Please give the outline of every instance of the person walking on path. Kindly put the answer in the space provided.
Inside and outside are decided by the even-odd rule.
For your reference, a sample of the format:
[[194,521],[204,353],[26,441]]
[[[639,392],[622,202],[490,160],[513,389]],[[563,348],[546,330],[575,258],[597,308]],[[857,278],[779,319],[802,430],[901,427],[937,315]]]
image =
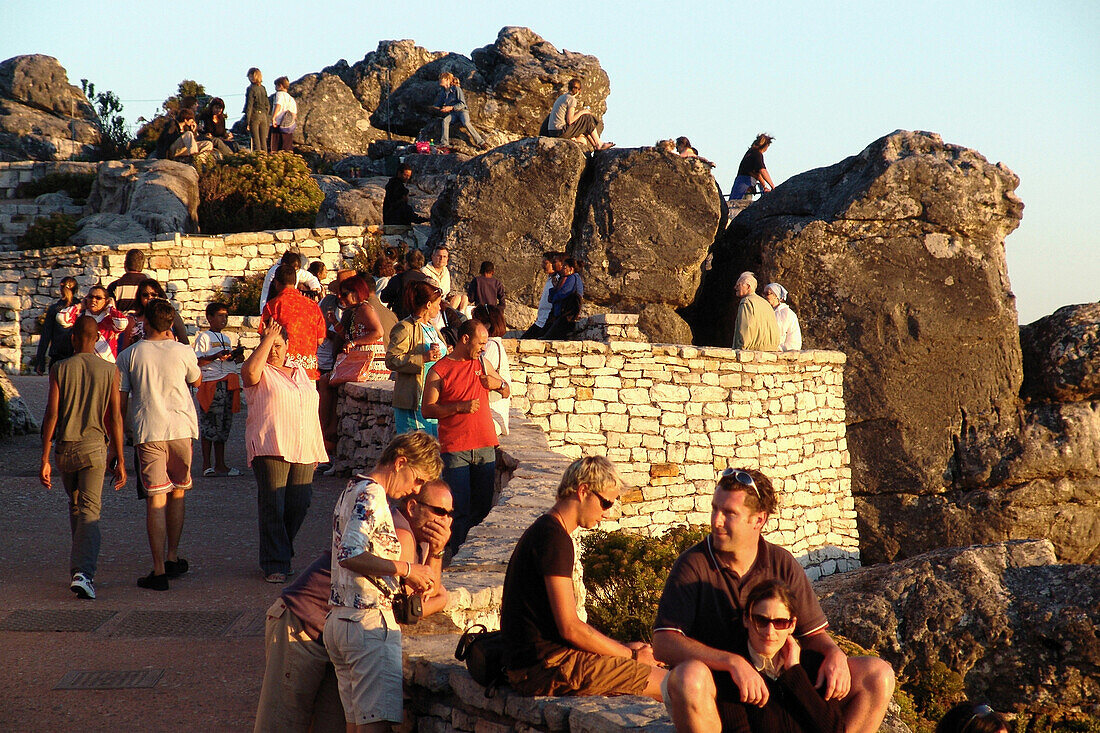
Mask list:
[[42,326],[35,358],[35,374],[42,375],[46,373],[48,354],[50,365],[73,354],[69,328],[64,328],[57,320],[58,313],[76,303],[77,280],[70,276],[65,276],[59,283],[60,297],[46,309]]
[[745,197],[753,186],[758,183],[765,192],[773,189],[774,185],[764,163],[763,155],[768,149],[774,138],[764,133],[760,133],[743,157],[738,169],[730,196],[731,201],[739,200]]
[[464,94],[456,77],[451,72],[443,72],[439,77],[440,90],[437,95],[434,106],[442,116],[441,146],[448,147],[450,143],[450,126],[453,121],[466,128],[475,146],[482,150],[487,150],[489,146],[472,124]]
[[742,350],[777,351],[779,343],[779,328],[775,313],[768,301],[756,294],[757,280],[752,272],[743,272],[735,283],[735,294],[741,299],[738,307],[735,324],[735,335],[732,348]]
[[271,115],[271,108],[267,92],[262,83],[262,73],[257,67],[249,68],[247,75],[251,85],[246,89],[246,100],[243,112],[245,119],[245,124],[250,133],[253,152],[268,152],[268,144]]
[[50,457],[52,441],[57,438],[57,459],[63,485],[67,494],[71,536],[70,567],[71,581],[70,588],[79,598],[92,599],[96,597],[94,586],[101,536],[99,525],[103,484],[109,451],[117,465],[114,487],[117,492],[126,482],[118,370],[96,355],[94,348],[99,336],[95,319],[83,315],[72,328],[74,355],[51,366],[46,410],[42,425],[41,483],[48,489],[52,488]]
[[175,311],[167,301],[154,300],[145,307],[146,330],[144,338],[121,352],[118,361],[123,412],[133,403],[132,429],[140,481],[138,495],[146,501],[146,526],[153,562],[153,571],[137,580],[139,587],[160,591],[169,590],[169,580],[187,572],[190,564],[178,555],[185,514],[185,494],[191,487],[192,441],[199,437],[196,411],[190,388],[201,384],[201,374],[195,353],[190,347],[175,340],[171,331]]
[[258,346],[242,365],[242,379],[248,404],[245,435],[247,460],[256,477],[259,526],[259,563],[267,583],[284,583],[290,573],[294,539],[305,518],[311,502],[313,475],[317,464],[328,460],[323,441],[318,413],[318,394],[315,385],[303,367],[288,360],[286,329],[277,323],[269,323]]
[[488,341],[488,331],[480,321],[472,319],[459,326],[458,341],[453,351],[435,363],[426,377],[421,411],[425,418],[438,420],[438,431],[444,467],[443,478],[451,488],[455,509],[450,547],[453,554],[465,540],[470,528],[486,517],[491,509],[495,483],[496,447],[499,443],[489,406],[489,391],[499,392],[504,397],[510,396],[509,386],[492,367],[482,363],[481,357]]

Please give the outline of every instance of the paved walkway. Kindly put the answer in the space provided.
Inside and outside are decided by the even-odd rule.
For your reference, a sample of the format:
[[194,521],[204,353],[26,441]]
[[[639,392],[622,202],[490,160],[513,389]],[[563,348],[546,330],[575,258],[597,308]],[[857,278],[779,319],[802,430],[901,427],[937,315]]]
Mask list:
[[[203,479],[197,443],[195,488],[190,492],[180,555],[190,560],[191,571],[162,593],[138,589],[136,579],[152,568],[144,526],[144,504],[136,498],[133,478],[121,492],[105,490],[102,519],[102,547],[94,601],[78,600],[68,589],[69,534],[63,489],[44,490],[37,480],[40,438],[26,435],[0,445],[0,641],[0,730],[250,730],[263,674],[263,613],[279,591],[263,581],[257,562],[258,538],[254,480],[244,464],[244,412],[236,416],[227,461],[246,472],[243,477]],[[310,512],[297,540],[296,569],[305,567],[328,542],[332,507],[344,483],[343,479],[317,477]],[[106,677],[113,684],[155,679],[153,686],[139,689],[54,689],[73,672],[144,673]],[[12,380],[39,419],[44,409],[46,378],[18,377]]]

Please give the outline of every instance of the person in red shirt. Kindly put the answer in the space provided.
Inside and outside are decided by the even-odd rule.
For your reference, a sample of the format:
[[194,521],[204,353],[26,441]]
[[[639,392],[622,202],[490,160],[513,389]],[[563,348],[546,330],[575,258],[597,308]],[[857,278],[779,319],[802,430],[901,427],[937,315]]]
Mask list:
[[460,325],[456,347],[432,367],[426,378],[421,410],[424,417],[437,419],[440,445],[444,467],[442,476],[451,489],[454,501],[454,518],[449,549],[452,555],[464,541],[470,528],[484,519],[491,509],[495,482],[495,459],[498,442],[488,399],[489,391],[495,391],[508,398],[511,389],[493,367],[481,360],[488,338],[486,327],[477,320],[469,320]]
[[277,267],[274,283],[278,294],[264,305],[259,331],[262,335],[266,325],[275,322],[285,327],[289,335],[286,360],[287,366],[296,364],[303,367],[311,379],[316,380],[320,377],[316,352],[326,335],[325,321],[317,303],[301,294],[296,287],[296,269],[286,264]]

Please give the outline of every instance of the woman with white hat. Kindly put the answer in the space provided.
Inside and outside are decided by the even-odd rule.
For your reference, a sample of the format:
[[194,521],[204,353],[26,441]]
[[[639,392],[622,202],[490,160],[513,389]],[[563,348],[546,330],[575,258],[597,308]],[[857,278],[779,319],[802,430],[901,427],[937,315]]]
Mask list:
[[771,283],[764,287],[764,296],[773,307],[779,328],[779,351],[796,351],[802,349],[802,340],[799,322],[795,314],[786,303],[788,291],[777,283]]

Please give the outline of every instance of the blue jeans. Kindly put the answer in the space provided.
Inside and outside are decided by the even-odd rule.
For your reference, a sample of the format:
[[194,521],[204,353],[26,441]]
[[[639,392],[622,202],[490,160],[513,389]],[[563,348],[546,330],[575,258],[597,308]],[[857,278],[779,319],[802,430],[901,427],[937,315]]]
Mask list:
[[451,529],[452,533],[449,545],[454,553],[465,540],[470,528],[484,519],[491,509],[495,487],[495,446],[442,454],[443,465],[442,478],[451,488],[455,513]]
[[277,572],[286,573],[291,572],[291,559],[294,555],[293,541],[304,520],[311,501],[314,464],[298,464],[288,462],[277,456],[255,456],[251,464],[258,486],[257,501],[260,542],[259,547],[259,564],[265,575]]
[[450,125],[453,120],[466,128],[475,145],[481,145],[485,142],[478,132],[471,123],[469,115],[466,110],[451,112],[442,118],[442,134],[441,144],[445,146],[449,145],[449,135]]

